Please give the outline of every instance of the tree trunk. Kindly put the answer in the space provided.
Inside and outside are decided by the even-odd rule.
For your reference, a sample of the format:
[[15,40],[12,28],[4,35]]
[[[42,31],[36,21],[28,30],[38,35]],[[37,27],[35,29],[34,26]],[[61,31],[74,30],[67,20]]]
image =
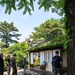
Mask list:
[[73,41],[69,43],[67,49],[67,75],[75,75],[75,0],[64,0],[66,1],[65,4],[65,16],[67,17],[66,26],[67,31],[69,28],[70,32],[68,34],[72,40]]

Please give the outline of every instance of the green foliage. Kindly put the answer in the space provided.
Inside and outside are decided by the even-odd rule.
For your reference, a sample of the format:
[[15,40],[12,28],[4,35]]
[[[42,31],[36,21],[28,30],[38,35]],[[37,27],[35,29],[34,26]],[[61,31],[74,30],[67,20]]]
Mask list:
[[68,34],[70,31],[71,30],[67,30],[65,35],[63,39],[65,40],[63,47],[64,47],[66,54],[67,52],[67,48],[69,43],[73,41],[72,40]]
[[27,48],[28,50],[28,44],[25,42],[20,42],[22,43],[18,43],[11,46],[7,48],[7,53],[9,54],[13,54],[17,51],[20,51],[25,52],[26,50]]
[[7,44],[3,42],[2,42],[0,42],[0,50]]
[[40,66],[40,62],[39,62],[38,58],[34,58],[35,62],[34,60],[34,66]]
[[[31,16],[31,11],[33,10],[34,12],[34,2],[37,0],[0,0],[0,5],[5,6],[6,7],[5,12],[6,13],[10,14],[12,10],[12,9],[16,11],[19,10],[24,9],[23,14],[26,14],[28,12]],[[60,15],[63,15],[64,12],[65,0],[38,0],[37,3],[39,5],[39,9],[41,9],[43,6],[45,11],[49,11],[52,6],[52,11],[55,10],[53,11]]]
[[4,59],[4,71],[7,71],[7,67],[6,60],[6,56]]
[[36,41],[35,43],[37,43],[39,40],[40,39],[42,38],[43,39],[39,41],[46,41],[46,43],[39,46],[35,45],[34,47],[29,50],[33,51],[31,50],[37,50],[50,49],[61,47],[62,47],[66,50],[68,43],[71,41],[69,36],[66,34],[68,34],[68,30],[67,32],[63,21],[64,19],[59,20],[55,19],[50,19],[52,20],[48,20],[40,25],[39,27],[35,27],[34,30],[36,31],[31,33],[33,34],[29,36],[32,38],[33,38],[33,42]]
[[28,53],[26,52],[19,51],[15,51],[16,56],[17,66],[22,67],[22,64],[24,56],[28,56]]
[[[41,6],[38,8],[44,7],[45,11],[48,10],[49,12],[49,8],[52,6],[53,7],[53,11],[59,14],[59,15],[63,15],[65,12],[65,16],[69,18],[68,19],[66,22],[66,28],[69,29],[73,29],[72,26],[74,25],[73,21],[74,23],[74,19],[75,13],[74,15],[75,9],[75,5],[74,7],[75,1],[74,0],[70,1],[72,0],[39,0],[38,2],[40,3],[37,3]],[[67,72],[68,70],[67,75],[70,75],[75,74],[74,67],[75,69],[75,65],[73,65],[75,60],[73,57],[74,57],[75,57],[74,55],[74,51],[75,47],[74,49],[75,42],[74,44],[75,40],[74,42],[73,40],[73,44],[74,45],[68,47],[68,50],[71,50],[69,51],[68,52],[68,56],[69,54],[68,59],[68,64],[67,68],[68,66],[67,70],[68,68]],[[4,0],[0,0],[0,5],[4,6],[5,4],[6,8],[6,14],[8,10],[9,15],[11,11],[11,8],[15,8],[16,2],[20,3],[18,2],[20,1],[24,2],[24,0]],[[68,33],[72,34],[71,33],[74,35],[67,36],[69,37],[66,39],[70,40],[70,38],[72,38],[74,41],[74,36],[75,38],[74,34],[73,33],[75,32],[72,31]],[[32,3],[34,2],[32,1],[36,1],[34,0],[28,0],[29,1]],[[31,4],[28,2],[25,6],[28,4]],[[33,4],[30,6],[32,7],[33,5]],[[28,9],[29,11],[30,13],[30,9]],[[72,56],[72,59],[69,58],[71,58]],[[26,2],[27,0],[25,0]],[[71,45],[71,43],[69,44]],[[73,61],[70,61],[71,60]]]
[[28,12],[31,16],[31,10],[34,10],[33,2],[36,0],[0,0],[0,5],[5,6],[6,7],[5,12],[6,13],[10,14],[12,10],[12,9],[16,11],[17,10],[19,10],[24,9],[23,14],[24,14]]
[[44,8],[45,11],[49,11],[49,9],[51,6],[53,2],[53,0],[40,0],[38,1],[39,7],[40,10],[43,6]]
[[14,43],[18,43],[17,39],[18,40],[20,39],[18,37],[22,35],[15,32],[18,32],[18,30],[15,26],[14,28],[13,22],[9,23],[8,24],[5,20],[4,22],[0,22],[0,40],[5,43],[6,43],[4,47],[8,47],[9,45]]
[[[28,12],[29,14],[31,14],[31,10],[34,10],[34,1],[36,1],[36,0],[9,0],[7,1],[7,0],[2,0],[0,2],[1,5],[6,7],[6,13],[9,13],[10,14],[11,13],[12,7],[14,10],[18,9],[18,10],[24,9],[24,11],[23,14],[27,13]],[[65,0],[38,0],[37,2],[38,2],[38,5],[39,5],[39,9],[41,9],[43,6],[45,11],[49,11],[50,8],[52,8],[52,12],[55,12],[61,16],[64,14],[65,10],[64,8],[65,8],[65,3],[67,2]],[[39,35],[39,37],[38,38],[43,38],[43,40],[44,40],[43,36],[48,39],[47,40],[51,38],[52,39],[52,37],[49,36],[49,32],[45,35],[45,33],[42,34],[40,34],[40,32],[33,33],[33,35],[35,35],[36,37],[32,36],[31,37],[34,37],[36,39],[37,36]],[[53,34],[57,34],[54,31]],[[73,29],[75,28],[73,27]],[[40,37],[41,35],[42,37]],[[54,35],[51,35],[54,36]],[[58,36],[58,35],[55,35]],[[36,34],[36,33],[38,33]],[[5,5],[6,5],[6,6]],[[66,21],[66,20],[65,20]],[[48,31],[48,30],[47,30]],[[45,36],[44,35],[45,35]],[[47,36],[47,37],[46,37]]]
[[31,33],[33,34],[29,36],[35,40],[33,41],[37,41],[41,39],[42,37],[42,42],[44,40],[49,41],[47,40],[52,40],[53,38],[57,38],[57,37],[65,34],[65,30],[64,25],[60,20],[54,19],[52,19],[48,20],[43,23],[38,27],[35,27],[34,29],[35,31]]
[[53,7],[52,8],[52,12],[55,12],[61,16],[63,16],[64,12],[65,0],[54,0],[52,5]]
[[36,61],[34,64],[34,67],[39,66],[40,66],[40,63]]
[[[23,57],[26,56],[28,59],[28,52],[26,51],[28,48],[28,44],[25,42],[20,42],[22,43],[18,43],[11,46],[7,48],[2,49],[0,52],[4,54],[4,56],[8,56],[6,55],[10,54],[11,58],[13,54],[16,54],[16,58],[17,64],[19,67],[23,67],[22,66]],[[7,69],[6,66],[6,60],[4,66],[5,64],[5,71]]]
[[59,48],[63,48],[63,46],[65,42],[65,40],[63,38],[66,36],[60,36],[60,37],[52,39],[51,41],[46,42],[43,44],[39,46],[31,48],[31,49],[28,50],[31,51],[35,51],[33,50],[37,51],[40,50],[38,51],[43,50],[52,49]]
[[[60,48],[64,48],[64,49],[67,54],[67,47],[70,42],[72,42],[72,38],[71,40],[69,34],[68,36],[69,30],[67,32],[66,30],[63,26],[63,28],[58,27],[57,29],[61,28],[59,29],[62,31],[62,35],[58,35],[58,36],[51,39],[52,40],[47,41],[41,45],[37,46],[37,45],[29,50],[30,51],[36,50],[34,51],[43,50],[51,49]],[[55,29],[54,27],[53,29]]]

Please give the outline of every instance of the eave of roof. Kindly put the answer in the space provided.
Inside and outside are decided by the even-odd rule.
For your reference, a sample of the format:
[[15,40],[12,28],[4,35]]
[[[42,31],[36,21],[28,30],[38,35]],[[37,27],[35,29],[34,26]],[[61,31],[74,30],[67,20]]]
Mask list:
[[28,52],[36,52],[40,51],[51,50],[63,48],[63,44],[58,43],[54,44],[50,44],[50,42],[48,42],[44,44],[34,48],[34,47],[29,49]]

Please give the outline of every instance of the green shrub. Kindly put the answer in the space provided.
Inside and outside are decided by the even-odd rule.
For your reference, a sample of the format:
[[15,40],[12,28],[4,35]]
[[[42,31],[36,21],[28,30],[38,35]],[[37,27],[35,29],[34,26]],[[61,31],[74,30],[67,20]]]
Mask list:
[[4,71],[8,70],[7,69],[6,58],[4,60]]
[[40,63],[38,58],[34,58],[34,66],[40,66]]
[[40,66],[40,63],[39,62],[35,62],[34,65],[35,66]]

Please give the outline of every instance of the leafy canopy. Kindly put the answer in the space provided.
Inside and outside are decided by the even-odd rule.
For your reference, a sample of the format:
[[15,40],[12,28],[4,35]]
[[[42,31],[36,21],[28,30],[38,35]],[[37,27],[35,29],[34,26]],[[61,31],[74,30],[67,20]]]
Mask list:
[[5,20],[4,22],[0,22],[0,40],[5,43],[6,43],[5,47],[8,47],[10,44],[17,43],[19,39],[18,37],[22,35],[17,33],[19,31],[13,24],[13,22],[9,23],[8,24]]
[[35,42],[36,41],[40,41],[47,40],[45,41],[52,40],[54,38],[56,38],[62,35],[65,35],[65,31],[64,22],[63,24],[60,20],[56,19],[51,19],[49,20],[48,20],[43,23],[38,27],[35,27],[34,29],[34,33],[33,31],[31,36],[30,34],[30,38],[33,38]]
[[14,45],[7,47],[9,48],[5,48],[2,50],[0,50],[0,52],[4,54],[6,56],[9,54],[11,56],[14,54],[16,54],[16,58],[17,64],[19,67],[22,67],[22,63],[23,59],[24,56],[28,56],[28,54],[26,50],[27,48],[28,50],[28,45],[25,41],[23,42],[14,44]]
[[65,0],[37,0],[39,1],[35,0],[0,0],[0,5],[5,7],[6,9],[5,8],[5,13],[6,13],[10,14],[12,10],[12,9],[16,11],[16,10],[20,10],[23,9],[23,11],[24,9],[23,14],[26,14],[28,12],[31,16],[31,11],[34,11],[34,2],[37,1],[38,6],[39,4],[39,8],[40,10],[43,6],[45,11],[49,11],[50,7],[52,7],[52,11],[55,12],[56,12],[61,15],[64,13],[64,8]]

